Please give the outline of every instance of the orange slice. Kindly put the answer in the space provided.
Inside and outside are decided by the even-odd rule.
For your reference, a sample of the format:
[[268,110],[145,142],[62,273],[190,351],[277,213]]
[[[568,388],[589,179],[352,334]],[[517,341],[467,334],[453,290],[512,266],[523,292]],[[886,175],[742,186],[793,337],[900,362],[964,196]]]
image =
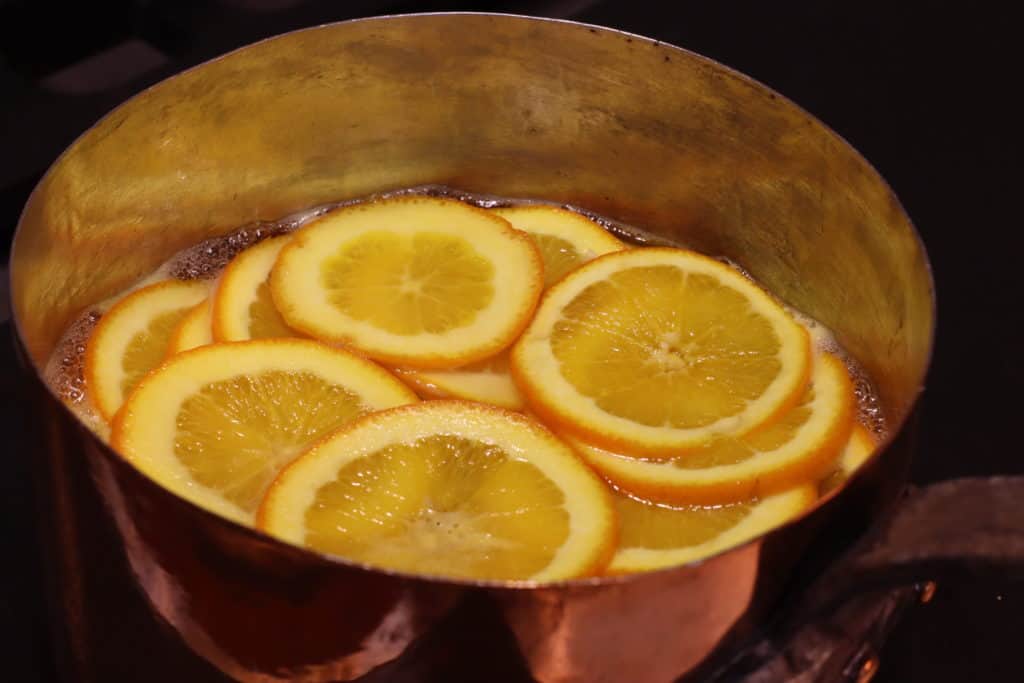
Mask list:
[[810,485],[804,485],[760,499],[715,506],[689,506],[669,507],[631,498],[622,494],[615,496],[620,528],[619,547],[607,569],[607,573],[627,573],[653,570],[698,561],[744,543],[782,525],[811,507],[817,499],[816,489]]
[[546,581],[596,573],[606,564],[615,543],[615,519],[609,490],[560,441],[540,425],[523,416],[481,404],[458,401],[432,401],[367,416],[320,442],[281,473],[266,495],[258,517],[258,527],[281,539],[362,563],[411,573],[463,578]]
[[777,421],[743,437],[719,437],[704,447],[682,453],[666,460],[646,460],[613,453],[571,437],[566,437],[584,460],[617,486],[646,499],[671,503],[719,504],[750,499],[781,491],[806,481],[818,479],[830,469],[852,429],[855,406],[852,383],[843,362],[831,354],[816,354],[810,383],[799,402]]
[[876,437],[866,428],[858,422],[853,430],[841,453],[834,469],[822,482],[819,488],[822,495],[840,486],[875,453],[877,444]]
[[272,269],[282,248],[290,241],[292,235],[283,235],[265,240],[239,253],[226,267],[220,278],[213,303],[212,328],[214,338],[218,341],[242,341],[250,339],[290,337],[298,335],[287,325],[274,304],[268,281]]
[[547,421],[592,443],[637,454],[666,456],[702,446],[721,434],[743,434],[780,416],[799,398],[806,385],[811,357],[808,332],[766,293],[730,266],[685,249],[643,248],[607,254],[575,270],[548,291],[535,316],[512,351],[512,374],[533,410]]
[[281,469],[316,440],[363,414],[416,401],[414,393],[381,367],[352,354],[308,340],[276,339],[207,345],[175,356],[141,382],[114,419],[110,444],[137,467],[171,491],[218,514],[243,523],[250,523],[267,487]]
[[205,299],[209,292],[209,284],[205,282],[170,280],[144,287],[133,292],[112,306],[103,316],[87,342],[85,355],[84,374],[90,399],[100,415],[109,422],[120,407],[126,397],[146,374],[161,363],[167,354],[172,334],[179,323],[196,305]]
[[860,424],[856,424],[852,433],[840,456],[839,465],[843,472],[848,476],[858,469],[874,454],[877,443],[876,439],[870,431]]
[[188,350],[213,343],[211,312],[211,301],[207,299],[193,308],[184,317],[172,333],[167,354],[172,355]]
[[548,205],[523,206],[496,208],[491,211],[507,220],[513,227],[527,233],[538,247],[544,263],[544,287],[548,288],[573,270],[601,255],[626,249],[627,245],[619,240],[594,221],[576,212]]
[[[514,228],[527,233],[538,247],[543,261],[545,287],[549,286],[582,264],[606,253],[623,250],[626,246],[596,223],[578,213],[545,205],[493,209],[492,212],[508,220]],[[503,352],[497,356],[466,366],[449,370],[396,369],[399,375],[415,387],[420,395],[439,398],[451,397],[487,403],[514,410],[521,410],[526,405],[510,374],[507,353]]]
[[272,296],[285,320],[292,327],[320,339],[351,346],[373,358],[392,364],[424,368],[455,367],[489,358],[511,343],[529,321],[543,285],[543,269],[539,253],[529,238],[492,213],[456,201],[429,197],[399,197],[338,209],[300,229],[281,253],[271,275]]
[[515,385],[509,372],[509,361],[507,352],[503,352],[495,357],[456,369],[427,371],[408,368],[391,368],[397,375],[411,385],[422,398],[457,398],[490,404],[511,410],[521,410],[525,405],[523,398]]

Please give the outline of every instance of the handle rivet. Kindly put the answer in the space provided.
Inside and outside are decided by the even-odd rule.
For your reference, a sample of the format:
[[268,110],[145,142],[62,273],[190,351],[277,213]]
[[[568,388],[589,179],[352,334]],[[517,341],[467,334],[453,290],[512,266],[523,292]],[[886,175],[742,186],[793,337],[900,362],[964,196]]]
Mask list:
[[878,657],[870,657],[863,662],[857,676],[857,683],[869,683],[874,677],[878,671],[880,663]]
[[922,604],[930,602],[934,596],[938,585],[933,581],[929,581],[920,586],[919,599]]

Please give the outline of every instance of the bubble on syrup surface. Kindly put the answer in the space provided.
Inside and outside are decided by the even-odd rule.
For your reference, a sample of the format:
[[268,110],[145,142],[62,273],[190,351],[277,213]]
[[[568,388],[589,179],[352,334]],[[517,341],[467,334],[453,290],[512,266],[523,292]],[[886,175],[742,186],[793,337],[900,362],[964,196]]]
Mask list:
[[95,310],[89,310],[72,322],[58,341],[52,354],[44,369],[44,379],[54,392],[65,402],[74,404],[85,401],[84,359],[87,340],[101,317],[101,313]]

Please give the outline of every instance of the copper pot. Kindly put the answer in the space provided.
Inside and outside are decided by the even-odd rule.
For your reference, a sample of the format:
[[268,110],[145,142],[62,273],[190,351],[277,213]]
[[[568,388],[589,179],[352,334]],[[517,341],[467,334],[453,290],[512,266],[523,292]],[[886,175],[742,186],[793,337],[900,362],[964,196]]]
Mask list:
[[[928,369],[934,326],[934,298],[926,253],[911,223],[885,181],[844,141],[798,107],[767,88],[706,58],[649,39],[574,23],[499,15],[439,14],[359,20],[299,31],[245,48],[162,82],[117,108],[73,144],[52,167],[29,199],[17,231],[11,265],[14,319],[39,401],[40,449],[36,463],[49,517],[44,520],[64,673],[70,680],[225,681],[446,680],[665,681],[717,672],[770,619],[786,612],[839,553],[902,492],[913,433],[908,427]],[[61,330],[85,307],[124,288],[183,247],[254,221],[270,220],[316,204],[429,182],[484,193],[569,202],[736,261],[787,302],[829,326],[874,379],[892,431],[880,454],[848,484],[799,520],[746,545],[697,564],[641,575],[583,580],[539,587],[437,580],[367,569],[286,545],[207,513],[154,485],[87,431],[38,379]]]

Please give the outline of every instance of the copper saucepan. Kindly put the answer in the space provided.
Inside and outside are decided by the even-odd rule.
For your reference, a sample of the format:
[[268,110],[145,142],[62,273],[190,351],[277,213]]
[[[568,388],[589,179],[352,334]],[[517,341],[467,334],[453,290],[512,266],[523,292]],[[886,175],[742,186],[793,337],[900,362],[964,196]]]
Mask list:
[[[898,525],[930,504],[902,506],[850,560],[834,561],[902,492],[913,433],[909,426],[928,369],[934,326],[933,290],[925,250],[894,194],[867,162],[825,126],[768,88],[700,56],[638,36],[567,22],[483,14],[439,14],[359,20],[300,31],[253,45],[164,81],[117,108],[70,147],[35,188],[17,230],[11,265],[14,317],[31,384],[38,389],[39,480],[49,516],[43,521],[53,574],[54,612],[68,680],[226,681],[445,680],[644,681],[734,675],[736,655],[776,617],[789,614],[791,625],[871,577],[913,581],[941,568],[932,560],[993,559],[962,539],[975,538],[968,519],[938,546]],[[184,247],[254,221],[269,220],[321,203],[430,182],[476,192],[573,203],[740,263],[782,299],[827,325],[873,378],[892,431],[881,452],[854,479],[797,522],[701,563],[643,575],[585,580],[539,587],[437,580],[367,569],[279,543],[179,500],[140,474],[86,430],[40,381],[38,374],[64,326],[85,307],[120,290]],[[994,501],[977,519],[1003,514],[996,496],[978,494],[990,481],[945,493]]]

